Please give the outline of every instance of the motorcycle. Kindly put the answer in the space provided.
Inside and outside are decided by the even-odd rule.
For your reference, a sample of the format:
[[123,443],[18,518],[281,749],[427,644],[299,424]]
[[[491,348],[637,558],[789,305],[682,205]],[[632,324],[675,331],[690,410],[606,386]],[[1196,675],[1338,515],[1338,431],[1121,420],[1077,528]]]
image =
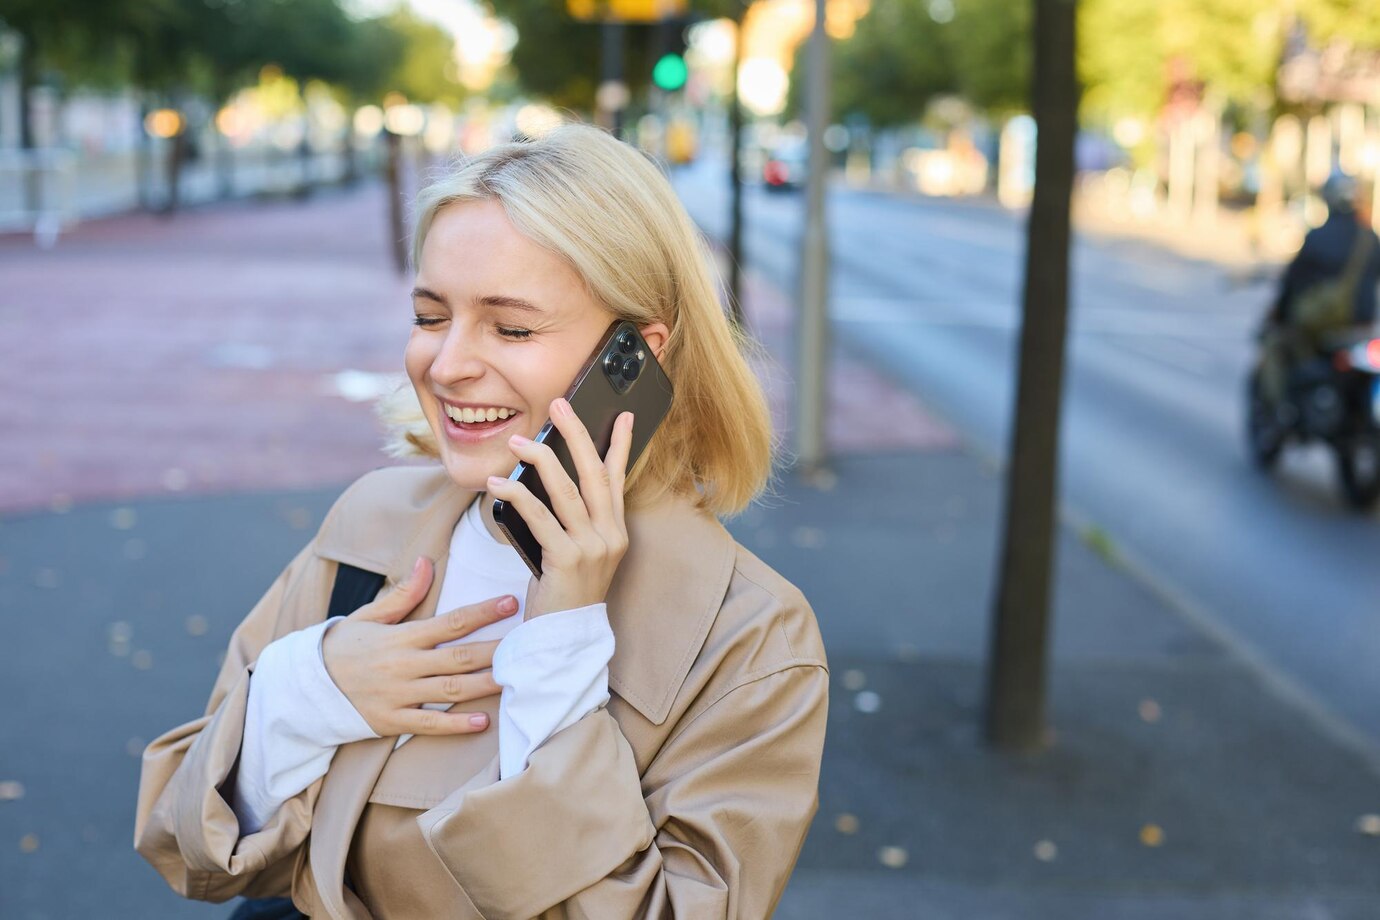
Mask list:
[[1380,500],[1380,340],[1370,328],[1337,334],[1320,345],[1313,357],[1296,365],[1288,374],[1283,403],[1275,406],[1262,389],[1262,358],[1249,376],[1247,391],[1247,432],[1249,453],[1256,466],[1265,472],[1273,469],[1287,444],[1322,441],[1334,452],[1342,495],[1351,508],[1370,512]]

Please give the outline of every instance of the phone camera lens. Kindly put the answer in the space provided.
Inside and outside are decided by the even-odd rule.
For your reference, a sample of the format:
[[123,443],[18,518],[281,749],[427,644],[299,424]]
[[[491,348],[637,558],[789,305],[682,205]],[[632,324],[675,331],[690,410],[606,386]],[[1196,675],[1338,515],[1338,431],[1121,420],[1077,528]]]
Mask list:
[[615,353],[607,356],[604,363],[606,371],[610,377],[617,377],[621,374],[625,373],[625,360],[623,356]]
[[642,367],[642,363],[636,356],[631,356],[626,359],[622,369],[622,375],[624,379],[629,382],[636,380],[640,373]]
[[624,354],[629,354],[635,350],[637,343],[635,334],[630,330],[624,330],[617,338],[616,342],[618,350]]

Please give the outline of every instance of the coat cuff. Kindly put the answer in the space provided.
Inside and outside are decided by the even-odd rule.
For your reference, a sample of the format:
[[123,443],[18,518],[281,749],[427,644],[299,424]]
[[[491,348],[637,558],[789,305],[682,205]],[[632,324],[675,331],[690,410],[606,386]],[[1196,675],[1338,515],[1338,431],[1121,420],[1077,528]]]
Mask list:
[[[240,750],[249,692],[250,675],[247,668],[191,743],[162,796],[163,805],[156,809],[144,831],[151,839],[139,842],[141,851],[154,846],[162,832],[170,831],[185,867],[197,883],[189,886],[188,896],[204,900],[224,900],[245,887],[242,877],[253,875],[302,844],[310,825],[312,796],[305,792],[284,803],[260,831],[241,837],[238,819],[221,791],[235,767]],[[146,771],[152,761],[162,760],[182,740],[169,735],[154,742],[145,753]]]
[[500,776],[506,779],[524,771],[533,752],[553,736],[609,701],[608,666],[616,645],[603,602],[581,608],[544,615],[520,624],[500,642],[493,657],[493,677],[502,687],[499,721]]
[[[479,776],[417,819],[425,841],[486,918],[531,918],[604,878],[653,841],[655,830],[642,795],[639,774],[631,747],[606,709],[598,709],[555,735],[531,755],[527,769],[499,783],[495,771]],[[538,852],[546,854],[540,862],[531,859]]]

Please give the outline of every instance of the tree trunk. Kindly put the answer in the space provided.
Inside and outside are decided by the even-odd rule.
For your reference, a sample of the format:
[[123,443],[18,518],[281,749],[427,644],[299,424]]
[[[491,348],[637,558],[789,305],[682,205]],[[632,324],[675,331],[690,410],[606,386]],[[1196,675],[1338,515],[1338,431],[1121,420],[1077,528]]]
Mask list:
[[153,140],[147,131],[147,118],[151,111],[147,93],[142,90],[139,95],[139,107],[137,133],[138,140],[135,152],[136,188],[140,209],[146,212],[152,211],[154,207],[154,163]]
[[179,208],[181,201],[181,187],[182,167],[186,152],[186,141],[187,127],[184,114],[178,109],[179,122],[176,132],[172,135],[167,162],[167,201],[162,213],[168,217],[173,216]]
[[298,101],[302,108],[301,122],[302,126],[302,135],[296,149],[298,182],[293,192],[295,198],[301,200],[309,198],[313,191],[312,163],[313,153],[311,142],[311,128],[310,107],[305,94],[299,91]]
[[743,218],[743,178],[741,172],[741,156],[744,121],[738,90],[738,76],[742,63],[743,27],[746,14],[746,3],[739,3],[736,25],[732,88],[729,98],[730,136],[730,165],[729,173],[731,202],[729,244],[729,302],[731,319],[740,329],[745,321],[742,308]]
[[1078,92],[1075,70],[1075,0],[1034,0],[1033,112],[1038,128],[1034,195],[1028,220],[1024,298],[1011,454],[1007,471],[1003,539],[995,602],[987,688],[986,735],[990,743],[1007,750],[1034,751],[1045,744],[1045,689],[1057,499],[1059,435],[1069,289],[1070,207],[1073,184]]
[[[220,199],[232,199],[235,193],[233,144],[231,137],[221,131],[218,117],[213,116],[212,126],[216,129],[211,132],[216,138],[216,180],[218,189],[217,194]],[[216,109],[217,116],[231,97],[231,90],[225,80],[218,80],[215,87]]]
[[22,43],[19,72],[19,113],[21,149],[25,152],[24,170],[24,210],[36,218],[43,207],[42,176],[37,167],[37,158],[34,152],[36,145],[32,107],[32,94],[38,82],[38,61],[36,43],[32,35],[26,34],[21,36]]
[[358,183],[359,172],[357,152],[355,147],[353,122],[351,118],[347,118],[342,140],[343,173],[341,181],[344,186],[353,187]]

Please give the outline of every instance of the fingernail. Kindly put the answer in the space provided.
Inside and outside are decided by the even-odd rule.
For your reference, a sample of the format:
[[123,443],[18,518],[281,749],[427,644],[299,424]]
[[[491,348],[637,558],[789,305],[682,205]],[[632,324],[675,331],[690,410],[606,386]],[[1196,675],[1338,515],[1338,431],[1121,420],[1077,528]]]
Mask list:
[[483,714],[474,714],[469,717],[469,721],[471,725],[478,728],[482,728],[486,726],[488,722],[488,717]]
[[506,596],[498,601],[497,607],[500,612],[507,613],[514,613],[517,609],[517,602],[515,598],[511,596]]
[[490,476],[487,480],[488,487],[493,487],[500,486],[507,481],[507,480],[502,477],[496,476]]
[[562,414],[567,414],[571,411],[570,406],[567,400],[563,398],[559,398],[554,401],[554,407],[556,411]]
[[520,445],[526,445],[531,443],[530,439],[520,435],[514,435],[510,437],[510,443]]

